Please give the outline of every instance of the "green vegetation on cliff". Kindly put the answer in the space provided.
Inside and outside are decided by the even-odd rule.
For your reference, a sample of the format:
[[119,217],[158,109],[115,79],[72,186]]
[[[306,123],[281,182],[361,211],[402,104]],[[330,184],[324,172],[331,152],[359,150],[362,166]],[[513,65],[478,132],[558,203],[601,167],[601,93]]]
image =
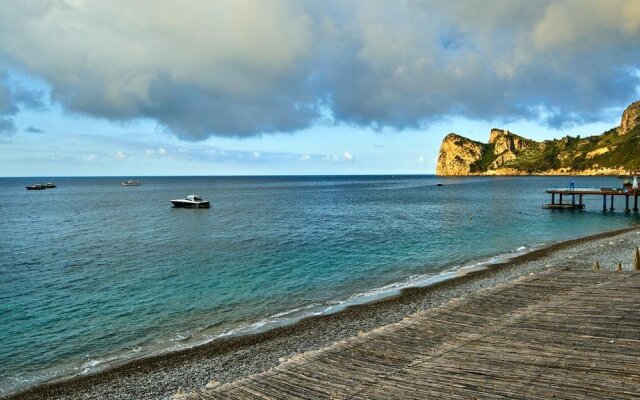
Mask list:
[[484,150],[481,158],[469,166],[472,173],[482,172],[488,170],[491,164],[496,160],[498,156],[494,152],[495,147],[493,143],[484,144]]
[[547,174],[620,174],[630,170],[640,170],[640,100],[628,106],[623,112],[620,125],[601,134],[584,138],[568,136],[558,139],[539,142],[524,138],[507,130],[496,128],[491,129],[488,144],[470,140],[452,132],[444,138],[441,146],[436,169],[438,175],[450,176],[476,174],[482,175]]
[[[616,127],[600,135],[583,138],[567,136],[561,139],[552,140],[541,142],[528,141],[528,145],[517,153],[514,159],[499,163],[499,168],[509,168],[527,173],[538,173],[553,170],[581,171],[585,170],[603,168],[636,170],[640,169],[640,124],[626,134],[620,135]],[[488,171],[499,158],[501,154],[495,152],[495,143],[483,144],[484,150],[481,158],[470,166],[471,172],[476,173]]]
[[614,135],[603,138],[612,142],[608,144],[613,150],[587,161],[585,165],[591,166],[595,163],[604,166],[616,166],[624,167],[631,170],[636,170],[640,169],[640,124],[626,134],[621,136]]

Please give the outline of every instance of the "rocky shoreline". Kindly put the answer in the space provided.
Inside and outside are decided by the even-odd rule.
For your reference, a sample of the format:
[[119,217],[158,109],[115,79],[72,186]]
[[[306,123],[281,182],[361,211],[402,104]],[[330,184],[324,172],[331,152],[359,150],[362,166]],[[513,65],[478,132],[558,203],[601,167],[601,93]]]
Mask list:
[[640,244],[640,228],[634,227],[558,243],[492,266],[488,269],[477,271],[428,287],[404,289],[399,295],[376,302],[350,307],[336,314],[308,318],[295,324],[255,335],[218,340],[201,346],[172,353],[139,360],[93,375],[79,377],[37,386],[25,391],[2,397],[3,400],[32,399],[169,399],[180,387],[187,391],[202,389],[209,381],[228,382],[272,368],[293,355],[325,347],[335,342],[381,326],[396,322],[415,313],[483,289],[507,283],[525,275],[552,268],[559,269],[579,267],[588,268],[598,259],[603,269],[614,269],[620,261],[626,270],[631,268],[632,249]]

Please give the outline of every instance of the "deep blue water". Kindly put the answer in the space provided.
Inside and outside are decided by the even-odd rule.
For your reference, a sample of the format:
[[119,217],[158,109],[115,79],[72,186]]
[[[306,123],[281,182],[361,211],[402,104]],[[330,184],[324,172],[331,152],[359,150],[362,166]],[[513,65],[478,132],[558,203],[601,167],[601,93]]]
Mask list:
[[[586,212],[554,212],[540,208],[548,199],[543,190],[550,186],[567,186],[569,178],[545,177],[483,178],[438,178],[432,176],[362,177],[167,177],[141,178],[141,187],[120,187],[121,178],[0,178],[0,395],[57,376],[93,372],[114,362],[199,343],[219,335],[263,329],[304,315],[336,309],[346,301],[358,301],[468,265],[503,258],[540,245],[635,224],[637,216],[620,212],[601,214],[600,198],[587,203]],[[168,200],[198,193],[213,203],[209,210],[173,209]],[[577,186],[620,186],[616,178],[576,178]],[[59,188],[42,191],[26,191],[24,185],[54,180]]]

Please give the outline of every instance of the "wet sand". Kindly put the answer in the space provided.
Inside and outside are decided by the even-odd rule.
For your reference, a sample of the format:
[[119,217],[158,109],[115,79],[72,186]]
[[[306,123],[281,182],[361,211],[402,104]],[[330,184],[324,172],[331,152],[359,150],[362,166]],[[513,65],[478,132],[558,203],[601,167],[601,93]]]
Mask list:
[[640,228],[628,228],[555,244],[492,266],[488,269],[471,272],[463,276],[428,287],[404,289],[399,295],[371,303],[350,307],[336,314],[307,318],[295,324],[254,335],[214,341],[205,345],[172,353],[139,360],[95,374],[40,385],[19,393],[3,397],[3,399],[169,399],[180,386],[186,391],[201,389],[212,379],[219,382],[230,382],[277,366],[281,361],[301,352],[319,349],[366,331],[397,322],[410,315],[484,289],[511,282],[523,276],[551,268],[560,269],[589,266],[598,258],[603,269],[614,269],[618,261],[629,267],[632,257],[631,249],[640,243]]

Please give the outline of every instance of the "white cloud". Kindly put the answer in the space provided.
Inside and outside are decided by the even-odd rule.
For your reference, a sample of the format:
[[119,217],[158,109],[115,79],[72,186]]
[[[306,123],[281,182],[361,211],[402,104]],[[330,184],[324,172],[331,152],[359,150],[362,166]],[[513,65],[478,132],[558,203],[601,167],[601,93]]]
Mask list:
[[258,159],[261,157],[261,153],[257,151],[253,151],[252,154],[253,158]]
[[303,156],[302,154],[301,160],[303,161],[307,161],[311,160],[311,156],[308,154],[304,154]]
[[[183,138],[202,139],[210,135],[244,136],[270,132],[293,132],[309,126],[329,112],[337,123],[404,129],[453,115],[490,120],[498,118],[529,118],[555,125],[597,118],[601,110],[627,105],[640,81],[634,72],[640,63],[640,2],[636,0],[539,0],[534,2],[497,0],[419,1],[392,2],[385,0],[304,2],[293,0],[248,0],[190,1],[188,7],[178,0],[160,2],[115,0],[110,2],[88,1],[74,5],[68,2],[0,2],[0,61],[42,79],[52,86],[52,98],[68,110],[117,121],[150,118]],[[541,104],[554,115],[540,115],[534,110]]]
[[421,164],[425,162],[425,160],[424,156],[420,155],[418,158],[418,162]]
[[145,154],[148,155],[157,155],[155,154],[162,156],[167,154],[167,150],[164,148],[161,147],[157,149],[145,149]]
[[345,161],[350,163],[354,161],[354,156],[353,154],[349,152],[345,152],[343,155],[343,158]]
[[83,156],[83,161],[88,162],[92,162],[96,159],[96,155],[95,154],[91,154],[84,157]]
[[119,160],[122,160],[126,158],[127,156],[121,151],[117,151],[114,155],[115,158]]

